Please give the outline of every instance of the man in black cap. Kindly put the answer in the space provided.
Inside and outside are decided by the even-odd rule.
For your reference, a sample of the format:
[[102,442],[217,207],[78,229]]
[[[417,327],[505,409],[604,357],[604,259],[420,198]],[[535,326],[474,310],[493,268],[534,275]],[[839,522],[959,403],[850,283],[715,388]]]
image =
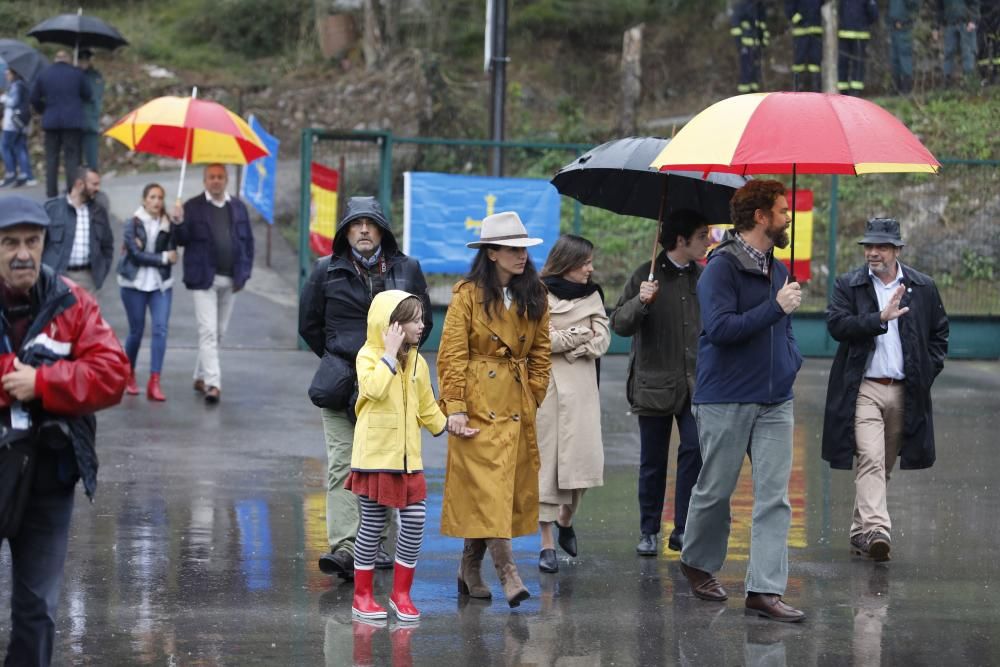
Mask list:
[[[418,261],[401,253],[379,202],[373,197],[352,197],[348,202],[344,216],[337,226],[332,246],[333,254],[318,260],[300,295],[299,334],[322,361],[309,392],[314,404],[321,408],[328,459],[326,521],[330,551],[319,559],[319,570],[348,579],[354,575],[354,546],[359,523],[358,498],[344,487],[350,468],[354,430],[354,401],[357,397],[355,367],[356,357],[367,338],[367,313],[375,294],[391,289],[402,290],[422,298],[425,325],[421,344],[427,340],[433,324],[426,282]],[[376,568],[392,568],[392,562],[380,543],[376,560]]]
[[[93,412],[119,403],[129,372],[129,363],[116,336],[102,316],[94,298],[82,288],[62,278],[40,262],[49,217],[39,204],[22,196],[0,197],[0,449],[4,449],[0,495],[6,508],[13,489],[27,488],[22,515],[4,526],[0,538],[9,541],[12,568],[11,605],[11,633],[6,655],[6,665],[49,665],[53,650],[56,611],[67,550],[76,481],[82,479],[87,496],[94,498],[98,463],[95,451],[96,421]],[[16,480],[8,479],[10,454],[18,452],[18,469],[24,471]]]
[[822,456],[832,468],[850,470],[856,459],[855,483],[856,491],[850,538],[852,553],[880,562],[890,560],[891,524],[887,508],[887,481],[898,456],[902,470],[929,468],[935,460],[931,396],[931,385],[942,369],[948,346],[949,324],[937,288],[931,278],[897,261],[903,244],[897,219],[877,218],[868,221],[863,244],[866,265],[838,277],[826,315],[829,332],[840,344],[830,371],[823,432]]

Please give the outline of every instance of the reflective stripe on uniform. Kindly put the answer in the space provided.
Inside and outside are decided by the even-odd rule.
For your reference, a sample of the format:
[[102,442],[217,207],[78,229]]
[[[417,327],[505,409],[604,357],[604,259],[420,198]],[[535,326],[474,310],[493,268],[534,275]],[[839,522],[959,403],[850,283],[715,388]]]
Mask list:
[[838,30],[838,37],[842,39],[846,39],[869,40],[871,35],[869,31]]

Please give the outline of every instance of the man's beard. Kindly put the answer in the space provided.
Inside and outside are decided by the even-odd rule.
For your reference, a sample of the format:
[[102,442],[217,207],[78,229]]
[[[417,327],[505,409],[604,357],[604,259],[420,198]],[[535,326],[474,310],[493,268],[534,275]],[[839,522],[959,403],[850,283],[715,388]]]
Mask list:
[[790,244],[790,239],[788,234],[787,227],[779,229],[771,228],[767,230],[767,237],[774,243],[775,247],[783,249],[788,247]]

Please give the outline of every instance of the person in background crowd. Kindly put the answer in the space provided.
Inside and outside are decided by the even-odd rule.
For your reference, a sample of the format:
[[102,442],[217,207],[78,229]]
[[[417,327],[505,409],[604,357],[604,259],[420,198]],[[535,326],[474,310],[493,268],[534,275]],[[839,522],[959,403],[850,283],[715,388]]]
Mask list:
[[143,188],[142,202],[132,218],[124,223],[123,236],[123,253],[117,268],[117,278],[129,328],[125,346],[131,369],[126,390],[129,395],[137,395],[139,391],[135,376],[135,368],[144,330],[146,310],[150,313],[152,328],[150,375],[147,387],[147,396],[150,400],[165,401],[160,382],[165,353],[172,300],[172,268],[178,258],[170,220],[165,211],[165,191],[159,184],[151,183]]
[[33,443],[34,462],[25,509],[15,532],[4,536],[9,543],[11,557],[10,634],[5,665],[50,665],[56,636],[56,616],[67,551],[76,482],[81,479],[88,498],[94,498],[98,465],[95,449],[96,412],[119,403],[128,375],[128,361],[114,332],[102,316],[95,298],[84,289],[58,276],[42,259],[44,237],[51,221],[42,206],[22,196],[0,197],[0,302],[4,315],[0,323],[0,413],[5,439],[28,439]]
[[536,416],[540,460],[539,481],[539,525],[541,537],[539,570],[550,573],[559,571],[551,525],[556,524],[561,548],[572,557],[577,557],[578,549],[573,520],[586,489],[603,485],[604,452],[601,431],[599,380],[599,358],[607,351],[611,339],[601,286],[592,281],[594,246],[589,240],[573,235],[562,235],[552,247],[541,273],[548,295],[552,359],[548,390]]
[[105,85],[103,75],[93,66],[92,53],[89,49],[81,49],[79,53],[79,66],[83,71],[91,87],[92,93],[91,99],[85,102],[83,109],[85,118],[82,134],[82,151],[84,164],[95,170],[99,169],[98,157],[100,137],[100,121],[102,112],[104,91]]
[[681,209],[670,213],[662,228],[660,242],[663,247],[653,264],[653,280],[649,280],[650,264],[645,263],[636,268],[625,287],[611,318],[611,326],[620,336],[632,336],[626,392],[632,412],[637,416],[640,433],[640,460],[638,486],[641,537],[636,549],[637,555],[654,557],[659,553],[658,536],[660,531],[666,487],[672,424],[676,420],[680,437],[675,485],[673,527],[668,539],[668,547],[677,552],[682,548],[691,494],[702,466],[697,426],[690,410],[696,371],[698,336],[702,326],[696,287],[703,268],[697,263],[704,258],[709,244],[708,222],[696,211]]
[[770,36],[766,21],[766,9],[763,0],[738,0],[733,10],[730,33],[736,41],[739,58],[740,75],[737,90],[740,94],[761,91],[763,49],[769,45]]
[[821,11],[822,0],[785,0],[785,13],[792,25],[792,30],[794,49],[794,63],[792,67],[794,91],[821,91],[821,72],[823,27]]
[[867,46],[871,39],[871,26],[878,20],[878,8],[875,0],[840,0],[838,12],[838,92],[859,97],[865,89],[865,71]]
[[85,73],[71,64],[68,52],[61,50],[54,55],[54,62],[42,71],[32,88],[31,103],[37,113],[41,115],[41,123],[45,134],[46,196],[52,198],[58,195],[58,175],[60,151],[62,152],[67,191],[72,189],[76,172],[81,164],[82,134],[84,126],[84,103],[93,98],[93,92]]
[[1000,0],[981,0],[981,18],[977,33],[979,39],[978,50],[978,64],[981,78],[984,85],[995,85],[1000,83]]
[[97,202],[97,196],[100,190],[100,174],[90,169],[78,166],[68,195],[51,198],[44,205],[52,222],[45,239],[43,262],[58,273],[69,278],[92,294],[96,294],[101,288],[110,270],[114,252],[114,240],[106,209]]
[[866,265],[838,277],[826,315],[829,333],[840,343],[829,375],[821,456],[835,469],[850,469],[856,460],[854,513],[849,535],[852,552],[879,562],[890,560],[891,524],[887,504],[887,483],[898,456],[903,469],[931,468],[935,460],[931,386],[942,369],[948,348],[949,323],[934,280],[897,260],[904,245],[897,219],[875,218],[867,222],[865,236],[858,242],[863,245]]
[[935,42],[941,39],[943,31],[943,73],[946,85],[950,85],[952,81],[955,57],[960,56],[962,71],[967,84],[973,84],[975,75],[977,40],[977,29],[981,18],[980,7],[980,0],[937,0],[937,16],[939,28],[932,30],[932,37]]
[[[354,575],[354,554],[359,524],[359,507],[357,499],[345,486],[350,471],[355,435],[356,412],[352,399],[357,383],[355,360],[366,339],[366,323],[372,300],[385,290],[401,290],[420,297],[424,327],[421,342],[429,336],[433,323],[426,281],[418,261],[402,253],[380,204],[374,197],[351,197],[334,234],[331,255],[318,260],[302,289],[299,308],[299,334],[321,361],[310,388],[310,397],[321,410],[327,454],[326,528],[329,550],[320,557],[318,567],[324,573],[350,580]],[[393,562],[382,544],[391,531],[388,524],[378,545],[374,562],[377,569],[391,568]]]
[[[539,461],[535,414],[546,396],[551,364],[547,294],[526,249],[543,241],[529,236],[517,212],[500,212],[482,219],[479,240],[466,245],[478,249],[469,274],[453,287],[453,295],[445,319],[437,360],[441,403],[448,418],[449,438],[441,524],[442,534],[465,539],[458,575],[458,594],[487,600],[492,596],[480,573],[482,561],[488,548],[509,606],[514,608],[531,595],[521,581],[513,555],[511,538],[536,532],[538,519]],[[460,437],[466,427],[479,429],[479,434],[468,440]]]
[[185,287],[192,291],[199,336],[199,347],[194,373],[194,391],[203,394],[206,404],[217,404],[221,399],[221,370],[219,348],[228,326],[236,296],[250,278],[254,257],[254,239],[247,209],[243,201],[227,193],[228,173],[223,164],[210,164],[205,167],[203,178],[205,192],[188,200],[182,208],[175,207],[173,219],[175,244],[186,247],[183,257]]
[[2,143],[0,143],[5,170],[4,178],[0,184],[0,188],[10,186],[18,187],[38,185],[34,178],[27,146],[27,140],[30,133],[30,107],[28,103],[29,91],[25,81],[13,70],[7,67],[5,74],[7,89],[0,97],[4,108],[2,120]]
[[914,23],[919,16],[920,0],[889,0],[887,18],[890,31],[891,62],[893,81],[896,90],[903,95],[908,95],[912,92],[913,84],[913,41],[912,32]]

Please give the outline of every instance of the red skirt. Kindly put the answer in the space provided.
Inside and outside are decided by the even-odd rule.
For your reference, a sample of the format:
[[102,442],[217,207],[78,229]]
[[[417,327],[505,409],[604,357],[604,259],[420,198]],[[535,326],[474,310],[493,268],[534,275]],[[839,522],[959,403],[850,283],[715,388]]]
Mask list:
[[367,472],[351,471],[345,483],[345,489],[351,491],[357,495],[365,497],[381,505],[396,508],[403,508],[427,498],[426,480],[422,472],[409,473]]

